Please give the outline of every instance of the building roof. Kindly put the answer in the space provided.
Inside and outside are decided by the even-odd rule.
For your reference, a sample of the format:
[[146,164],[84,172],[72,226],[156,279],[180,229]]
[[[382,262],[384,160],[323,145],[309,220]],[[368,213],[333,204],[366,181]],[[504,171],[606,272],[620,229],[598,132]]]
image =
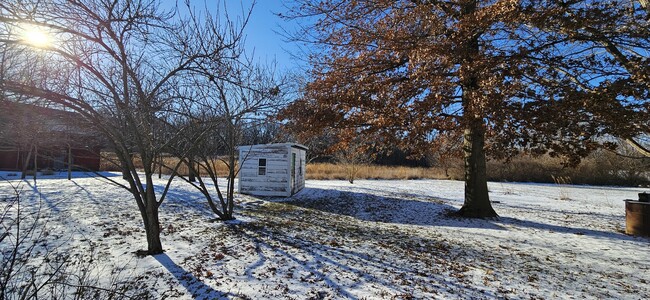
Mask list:
[[266,144],[246,145],[238,146],[237,149],[241,150],[257,148],[274,147],[285,146],[304,150],[308,150],[308,147],[305,146],[301,144],[295,143],[285,142],[287,143],[276,143]]

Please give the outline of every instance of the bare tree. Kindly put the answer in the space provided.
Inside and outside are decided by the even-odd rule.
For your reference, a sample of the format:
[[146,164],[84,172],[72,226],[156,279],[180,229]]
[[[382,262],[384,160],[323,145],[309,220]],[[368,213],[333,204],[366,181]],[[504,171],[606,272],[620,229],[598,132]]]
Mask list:
[[[158,210],[173,180],[173,175],[162,190],[155,191],[153,181],[155,160],[173,139],[186,133],[187,126],[173,127],[169,121],[181,114],[178,109],[187,98],[177,94],[176,86],[182,83],[182,77],[196,70],[198,61],[207,60],[217,63],[228,58],[228,50],[240,44],[244,24],[219,19],[219,12],[202,14],[201,22],[181,16],[176,7],[163,12],[157,0],[116,1],[66,1],[60,0],[43,2],[35,0],[1,5],[3,23],[18,26],[25,24],[47,30],[58,42],[41,50],[49,55],[49,63],[73,68],[80,80],[60,80],[60,76],[47,76],[44,84],[38,85],[12,78],[4,78],[0,83],[0,88],[15,95],[27,95],[43,98],[77,112],[92,123],[107,139],[119,160],[127,183],[112,182],[130,191],[137,204],[146,230],[148,255],[162,253]],[[21,41],[1,36],[1,44],[29,50]],[[134,159],[142,161],[142,175],[136,167]],[[207,23],[211,30],[204,30]],[[74,74],[63,77],[72,78]]]
[[[182,145],[191,145],[191,149],[180,151],[176,150],[176,153],[189,153],[186,162],[190,168],[190,173],[199,174],[207,174],[214,186],[209,188],[201,176],[197,177],[198,183],[187,180],[206,197],[212,211],[222,220],[234,219],[234,202],[235,180],[239,171],[239,166],[247,157],[238,157],[238,147],[245,139],[245,133],[260,127],[285,103],[282,89],[284,83],[282,78],[277,78],[271,69],[256,65],[246,58],[242,48],[231,53],[232,58],[227,65],[223,62],[205,61],[199,64],[200,71],[195,76],[195,87],[193,113],[187,113],[193,117],[189,122],[194,124],[194,134],[185,137],[195,140],[191,143],[186,142]],[[219,174],[217,166],[220,162],[226,166],[226,174]],[[220,184],[219,176],[225,179],[225,190]],[[216,198],[211,193],[212,187],[216,193]]]
[[334,153],[334,157],[337,163],[341,165],[346,171],[346,178],[350,184],[353,184],[361,168],[372,161],[373,156],[369,154],[368,148],[369,144],[359,137],[347,143],[339,146],[339,147]]

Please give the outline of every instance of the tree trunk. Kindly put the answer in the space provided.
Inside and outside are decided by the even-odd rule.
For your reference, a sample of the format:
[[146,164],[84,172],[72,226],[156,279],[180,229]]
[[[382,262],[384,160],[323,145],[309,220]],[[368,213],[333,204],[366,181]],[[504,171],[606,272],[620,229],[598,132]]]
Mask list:
[[160,225],[158,215],[158,209],[147,205],[147,212],[146,210],[147,218],[147,223],[145,226],[147,241],[148,248],[147,249],[147,254],[154,255],[163,253],[162,245],[160,238]]
[[194,170],[194,168],[195,164],[193,159],[189,159],[187,166],[188,166],[188,180],[191,182],[196,182],[196,176]]
[[121,161],[122,177],[124,180],[128,179],[129,174],[130,170],[130,169],[126,161],[122,160]]
[[39,157],[38,150],[38,144],[35,144],[34,147],[34,164],[33,175],[33,179],[35,182],[37,178],[38,164],[38,155]]
[[163,161],[163,157],[161,153],[158,158],[158,178],[161,179],[162,177],[162,171]]
[[[459,216],[477,218],[493,218],[498,216],[492,207],[489,198],[487,185],[486,164],[486,159],[484,147],[485,140],[484,117],[484,110],[480,102],[486,99],[479,99],[479,78],[473,67],[480,52],[479,35],[470,39],[460,48],[462,54],[461,69],[461,79],[463,111],[463,116],[465,120],[464,142],[463,146],[465,175],[465,195],[464,204],[458,212]],[[462,15],[473,15],[477,8],[477,1],[468,1],[462,5],[461,11]]]
[[227,211],[225,215],[226,220],[234,220],[234,191],[235,169],[235,160],[234,151],[232,147],[229,159],[229,164],[230,164],[228,177],[227,200]]
[[72,176],[71,177],[72,167],[72,157],[71,146],[69,145],[68,144],[67,162],[67,172],[68,180],[71,180]]
[[151,174],[147,174],[146,182],[145,209],[143,216],[148,245],[147,254],[154,255],[163,253],[160,237],[160,229],[158,205],[156,200],[153,182],[151,178]]
[[21,169],[21,179],[25,179],[26,178],[26,174],[28,167],[29,162],[31,158],[33,149],[32,146],[31,144],[28,152],[27,157],[23,162],[24,162]]
[[484,131],[479,120],[470,123],[464,132],[464,143],[463,147],[464,155],[465,177],[465,197],[464,204],[458,212],[458,214],[465,217],[480,218],[489,218],[498,217],[491,205],[489,198],[487,183],[486,166],[486,160],[484,148]]

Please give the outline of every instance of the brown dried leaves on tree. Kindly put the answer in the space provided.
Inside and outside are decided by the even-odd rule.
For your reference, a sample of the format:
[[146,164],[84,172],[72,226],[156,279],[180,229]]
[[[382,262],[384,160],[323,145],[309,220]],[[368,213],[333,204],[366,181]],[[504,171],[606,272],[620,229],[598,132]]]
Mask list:
[[450,1],[360,1],[344,0],[328,1],[302,0],[292,12],[294,18],[306,17],[312,24],[296,35],[296,39],[318,48],[310,57],[313,68],[310,81],[303,96],[283,112],[289,127],[303,137],[317,135],[326,130],[337,130],[343,142],[355,136],[373,135],[377,144],[387,146],[398,145],[403,148],[423,152],[437,142],[439,136],[465,135],[466,202],[460,213],[467,216],[486,217],[496,216],[490,205],[486,185],[484,152],[502,159],[523,151],[535,154],[549,153],[566,157],[569,164],[578,163],[581,157],[600,147],[612,147],[603,136],[610,135],[632,137],[647,132],[648,90],[648,37],[646,11],[635,1],[478,1],[472,0]]

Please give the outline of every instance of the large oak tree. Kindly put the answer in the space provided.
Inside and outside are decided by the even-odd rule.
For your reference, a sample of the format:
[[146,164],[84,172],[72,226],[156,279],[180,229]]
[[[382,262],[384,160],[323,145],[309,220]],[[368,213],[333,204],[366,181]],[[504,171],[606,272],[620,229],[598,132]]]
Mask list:
[[[372,135],[378,144],[388,145],[395,144],[418,151],[434,146],[439,137],[462,135],[465,170],[465,202],[458,214],[470,217],[496,217],[489,200],[486,178],[486,153],[503,158],[521,151],[566,156],[568,163],[577,163],[579,158],[600,147],[612,147],[603,136],[624,132],[629,136],[638,135],[641,117],[648,111],[647,90],[626,80],[635,73],[625,69],[624,61],[616,57],[593,31],[591,38],[583,38],[584,27],[600,30],[599,24],[619,24],[623,17],[640,22],[644,10],[634,1],[613,1],[471,0],[440,1],[436,0],[301,0],[286,17],[305,19],[305,27],[294,38],[318,48],[309,58],[312,67],[311,80],[307,85],[303,96],[283,113],[289,125],[302,135],[315,135],[334,128],[344,142],[358,135]],[[611,122],[610,107],[626,114],[620,123]],[[633,51],[646,51],[641,56],[647,58],[647,43],[631,45]],[[640,41],[638,36],[629,36],[626,41]],[[615,89],[616,84],[635,86]],[[647,40],[646,30],[638,34]]]

